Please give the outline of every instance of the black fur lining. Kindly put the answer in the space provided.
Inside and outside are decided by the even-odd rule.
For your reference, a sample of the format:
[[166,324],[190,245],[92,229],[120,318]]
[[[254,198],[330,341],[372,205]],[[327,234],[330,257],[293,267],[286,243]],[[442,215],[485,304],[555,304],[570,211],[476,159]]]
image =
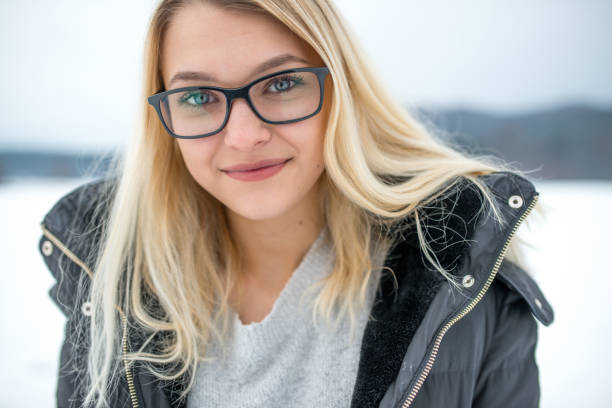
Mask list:
[[[415,333],[445,278],[426,261],[418,244],[418,237],[414,227],[404,232],[387,257],[385,265],[393,270],[397,279],[397,287],[391,272],[383,272],[372,312],[373,319],[367,323],[363,338],[359,366],[351,406],[360,408],[378,406],[388,388],[398,375],[404,355]],[[482,200],[480,192],[466,180],[461,180],[450,192],[426,207],[420,213],[424,235],[441,265],[454,276],[460,273],[457,267],[460,263],[461,257],[469,247],[469,240],[473,235],[480,217]]]

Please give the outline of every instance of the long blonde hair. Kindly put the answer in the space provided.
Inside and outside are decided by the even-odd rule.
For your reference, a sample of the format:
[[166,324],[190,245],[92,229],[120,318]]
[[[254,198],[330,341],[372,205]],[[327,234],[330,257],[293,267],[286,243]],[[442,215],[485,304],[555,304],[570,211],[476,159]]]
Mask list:
[[[160,67],[161,42],[167,26],[177,11],[195,0],[161,0],[152,17],[145,46],[141,126],[120,170],[120,178],[114,191],[90,291],[93,308],[88,359],[87,393],[86,402],[97,407],[104,406],[120,372],[122,315],[145,336],[140,348],[123,356],[131,364],[139,361],[159,379],[171,380],[187,374],[190,379],[184,396],[192,385],[198,362],[206,356],[206,345],[212,336],[222,341],[227,324],[228,295],[240,267],[240,254],[230,235],[222,205],[194,181],[184,164],[176,143],[166,132],[144,98],[163,89]],[[387,249],[392,243],[378,228],[410,217],[420,232],[419,210],[464,179],[471,181],[483,194],[497,220],[501,220],[487,188],[478,180],[477,176],[510,168],[489,158],[473,158],[443,143],[384,90],[355,41],[342,17],[330,0],[208,0],[213,4],[229,8],[272,15],[313,48],[330,70],[333,86],[331,107],[324,142],[325,171],[322,180],[325,217],[335,253],[333,270],[323,283],[313,310],[327,322],[348,317],[352,325],[364,301],[366,288],[373,271],[369,248],[376,242]],[[447,278],[453,279],[436,261],[420,233],[420,246],[427,259]]]

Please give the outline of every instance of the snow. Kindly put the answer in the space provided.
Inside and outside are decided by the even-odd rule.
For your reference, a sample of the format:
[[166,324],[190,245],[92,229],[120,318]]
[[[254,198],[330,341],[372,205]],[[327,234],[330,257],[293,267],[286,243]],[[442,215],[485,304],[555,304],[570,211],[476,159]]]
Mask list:
[[612,356],[608,350],[612,340],[612,321],[610,314],[612,307],[610,288],[612,281],[610,263],[605,254],[611,250],[609,235],[612,228],[612,183],[549,182],[539,186],[541,201],[550,207],[550,215],[546,224],[539,222],[534,224],[530,240],[539,247],[530,252],[530,263],[542,290],[555,309],[555,322],[548,328],[540,326],[540,337],[537,355],[541,372],[542,398],[542,407],[569,407],[573,406],[610,407],[612,402],[609,390],[611,384],[609,370],[612,365]]
[[0,325],[2,332],[0,339],[1,360],[5,368],[0,371],[0,407],[54,407],[56,373],[59,355],[59,349],[63,336],[64,317],[48,296],[47,292],[54,282],[38,251],[38,242],[41,233],[40,224],[44,215],[58,198],[81,182],[80,180],[42,180],[0,185],[0,223],[3,232],[2,247],[3,268],[0,274],[1,283],[0,294]]
[[[607,407],[612,401],[607,392],[610,384],[608,372],[612,362],[608,347],[612,342],[612,328],[609,265],[604,255],[611,248],[604,232],[612,230],[612,217],[604,211],[612,208],[612,182],[539,182],[540,202],[550,208],[545,222],[532,215],[528,226],[521,227],[520,233],[535,247],[529,251],[529,263],[544,293],[555,309],[556,321],[549,327],[540,326],[537,356],[542,390],[541,408],[574,406]],[[40,221],[55,201],[84,180],[31,180],[0,185],[0,224],[4,233],[1,247],[3,263],[0,292],[1,357],[5,367],[0,373],[0,407],[53,407],[59,349],[63,336],[64,318],[49,298],[47,292],[53,281],[37,249],[40,235]]]

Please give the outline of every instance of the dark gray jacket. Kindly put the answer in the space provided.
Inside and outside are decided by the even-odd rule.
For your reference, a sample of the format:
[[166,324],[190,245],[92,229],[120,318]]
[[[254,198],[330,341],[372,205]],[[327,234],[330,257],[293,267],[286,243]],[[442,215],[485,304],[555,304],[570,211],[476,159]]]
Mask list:
[[[487,407],[537,407],[539,402],[539,384],[535,353],[538,320],[548,326],[553,320],[553,310],[531,277],[519,267],[503,258],[508,244],[537,201],[538,194],[531,182],[513,173],[500,172],[479,177],[492,190],[506,220],[503,226],[496,225],[489,213],[479,211],[482,197],[470,182],[464,181],[459,187],[422,211],[425,224],[424,233],[441,265],[452,272],[460,284],[460,289],[454,288],[423,259],[414,228],[405,223],[400,238],[388,254],[385,265],[394,269],[397,283],[389,273],[382,275],[372,313],[374,319],[368,323],[364,333],[358,372],[351,407]],[[83,375],[88,341],[87,329],[79,331],[79,322],[89,318],[87,289],[99,241],[99,229],[95,228],[104,215],[93,210],[101,198],[109,195],[99,181],[81,187],[61,199],[44,218],[40,248],[48,267],[58,282],[50,290],[51,297],[67,317],[65,340],[62,348],[57,391],[58,407],[80,406],[80,394],[75,381]],[[184,381],[164,382],[157,380],[137,365],[126,370],[112,400],[112,407],[140,407],[155,408],[184,407],[186,403],[175,400],[184,385]],[[138,333],[130,332],[128,321],[124,318],[123,346],[125,352],[138,344]]]

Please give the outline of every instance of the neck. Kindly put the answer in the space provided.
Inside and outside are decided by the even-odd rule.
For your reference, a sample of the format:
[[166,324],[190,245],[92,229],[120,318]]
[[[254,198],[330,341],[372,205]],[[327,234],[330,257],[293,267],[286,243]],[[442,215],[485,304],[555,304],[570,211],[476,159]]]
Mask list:
[[324,225],[324,216],[320,204],[320,190],[317,185],[295,207],[275,218],[262,220],[256,220],[248,219],[228,210],[228,218],[230,231],[242,255],[243,263],[240,279],[266,288],[282,290],[284,285],[318,236]]

